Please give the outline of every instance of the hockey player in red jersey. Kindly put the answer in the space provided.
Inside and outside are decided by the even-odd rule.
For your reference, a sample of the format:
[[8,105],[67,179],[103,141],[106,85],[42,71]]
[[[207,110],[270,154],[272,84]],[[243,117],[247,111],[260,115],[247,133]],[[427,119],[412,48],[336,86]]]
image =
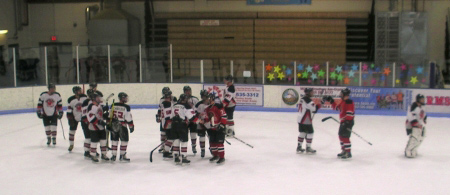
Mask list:
[[228,75],[224,80],[226,87],[223,94],[224,96],[222,103],[225,111],[227,115],[226,135],[229,136],[233,136],[235,135],[234,126],[234,120],[233,118],[236,105],[235,94],[235,87],[233,83],[234,79],[232,75]]
[[316,105],[312,99],[311,99],[313,95],[313,88],[306,88],[304,91],[305,95],[301,99],[298,105],[298,113],[299,113],[297,121],[299,125],[299,129],[300,135],[299,133],[298,140],[297,153],[302,153],[305,151],[302,147],[303,142],[306,137],[306,152],[309,153],[316,153],[316,150],[312,149],[311,146],[314,133],[314,131],[312,123],[312,113],[316,113],[320,107],[320,104]]
[[407,134],[409,138],[407,145],[405,149],[405,156],[409,158],[413,158],[417,156],[417,148],[419,147],[425,136],[425,128],[427,117],[425,110],[425,96],[419,93],[416,97],[416,101],[412,104],[408,110],[406,124],[406,128]]
[[[128,101],[128,95],[123,92],[119,92],[118,97],[120,102],[114,104],[114,116],[113,120],[118,120],[113,123],[118,123],[118,129],[110,127],[109,129],[113,129],[114,131],[111,135],[112,151],[112,155],[111,160],[114,161],[116,160],[118,146],[120,141],[120,156],[119,160],[122,161],[129,162],[130,160],[126,155],[127,148],[129,140],[129,133],[134,133],[134,125],[131,112],[130,106],[126,104]],[[129,132],[128,131],[129,127]]]
[[221,164],[225,162],[225,157],[224,159],[225,153],[224,143],[225,137],[227,120],[227,116],[222,104],[216,102],[217,97],[214,93],[210,93],[207,101],[209,105],[205,111],[208,117],[204,121],[200,121],[201,125],[203,123],[208,132],[210,145],[210,149],[214,157],[210,159],[210,162],[213,162],[217,160],[217,164]]
[[69,137],[70,145],[68,149],[70,151],[72,151],[74,146],[74,141],[75,135],[78,125],[79,122],[81,122],[82,112],[82,107],[83,101],[87,99],[87,95],[83,94],[81,88],[78,86],[74,86],[72,90],[73,90],[74,95],[69,98],[68,101],[67,114],[66,114],[68,121],[70,130],[69,131]]
[[322,101],[327,101],[331,103],[334,110],[340,111],[340,122],[339,133],[338,133],[340,141],[341,147],[342,152],[337,155],[339,158],[344,159],[352,158],[351,149],[351,144],[350,139],[352,128],[354,125],[354,119],[355,109],[354,102],[350,98],[350,91],[347,87],[341,91],[340,95],[342,100],[339,104],[336,104],[331,96],[324,96]]
[[38,101],[37,108],[37,114],[38,118],[42,119],[44,125],[47,138],[47,145],[51,145],[49,144],[53,141],[53,145],[56,145],[57,125],[57,120],[62,118],[63,114],[62,105],[62,100],[60,94],[56,91],[56,87],[52,82],[48,86],[48,91],[41,93]]

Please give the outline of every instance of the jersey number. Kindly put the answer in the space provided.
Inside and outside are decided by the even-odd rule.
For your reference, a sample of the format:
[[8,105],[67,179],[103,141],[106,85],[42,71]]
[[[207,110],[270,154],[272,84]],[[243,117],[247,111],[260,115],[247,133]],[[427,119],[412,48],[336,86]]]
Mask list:
[[124,113],[120,111],[114,111],[114,116],[119,119],[122,119],[123,117],[123,115]]

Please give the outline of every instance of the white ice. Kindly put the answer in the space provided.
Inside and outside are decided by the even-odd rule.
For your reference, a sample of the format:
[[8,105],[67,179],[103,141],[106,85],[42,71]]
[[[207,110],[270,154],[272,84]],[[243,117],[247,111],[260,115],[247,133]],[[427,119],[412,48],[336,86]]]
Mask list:
[[[446,118],[428,118],[427,136],[418,150],[419,156],[414,159],[406,159],[403,154],[407,139],[404,127],[405,117],[383,116],[356,116],[355,131],[374,144],[369,145],[353,135],[351,139],[353,159],[347,161],[339,160],[335,155],[341,151],[337,135],[338,124],[331,120],[323,123],[319,120],[329,114],[316,114],[314,124],[315,131],[313,146],[317,151],[316,155],[296,154],[298,127],[296,121],[296,113],[268,112],[235,112],[236,136],[253,145],[253,149],[235,140],[230,138],[231,145],[225,145],[226,164],[219,166],[208,162],[209,154],[202,160],[199,155],[189,157],[192,162],[187,166],[177,166],[171,161],[163,161],[161,154],[154,152],[154,163],[149,163],[149,151],[159,144],[159,127],[154,118],[156,110],[132,110],[136,129],[131,135],[127,154],[132,163],[108,162],[94,163],[83,158],[83,134],[81,128],[77,131],[74,150],[70,154],[67,150],[69,142],[63,139],[59,125],[56,147],[47,147],[43,124],[34,113],[9,115],[0,116],[0,194],[188,194],[356,194],[448,194],[450,190],[450,135],[448,127],[450,120]],[[68,127],[65,117],[62,121],[68,138]]]

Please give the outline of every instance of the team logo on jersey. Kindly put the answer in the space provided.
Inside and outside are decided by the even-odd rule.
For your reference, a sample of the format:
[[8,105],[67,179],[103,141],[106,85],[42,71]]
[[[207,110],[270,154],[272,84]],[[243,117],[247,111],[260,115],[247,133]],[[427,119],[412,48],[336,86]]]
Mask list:
[[294,105],[298,102],[299,98],[299,94],[298,93],[295,89],[289,88],[290,89],[286,89],[282,94],[282,99],[285,104],[290,105]]
[[79,112],[83,111],[82,110],[82,104],[81,103],[77,103],[75,106],[76,110]]
[[55,105],[54,106],[55,101],[52,99],[50,98],[46,100],[46,103],[48,107],[54,107]]

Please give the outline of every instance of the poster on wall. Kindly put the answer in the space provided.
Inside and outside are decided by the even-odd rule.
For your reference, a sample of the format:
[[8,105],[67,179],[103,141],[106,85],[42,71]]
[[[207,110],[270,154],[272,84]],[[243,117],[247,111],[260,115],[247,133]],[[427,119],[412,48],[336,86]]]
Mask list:
[[351,99],[354,101],[356,109],[375,110],[390,110],[394,111],[397,110],[401,110],[406,111],[406,110],[411,102],[411,90],[406,89],[392,88],[374,88],[352,87],[348,87],[351,91]]
[[[280,86],[280,98],[282,102],[281,107],[286,108],[293,108],[297,107],[297,105],[300,99],[304,96],[304,92],[305,88],[313,88],[314,95],[312,99],[316,104],[320,104],[321,101],[323,96],[331,96],[338,102],[340,101],[339,94],[342,89],[344,89],[344,87],[330,87],[308,86]],[[331,109],[331,105],[327,103],[327,104],[323,105],[321,109]]]
[[411,95],[412,101],[415,101],[417,94],[421,94],[425,96],[425,101],[426,105],[425,108],[427,112],[449,113],[450,113],[450,90],[444,90],[424,89],[414,89]]
[[[236,92],[235,93],[235,97],[238,107],[239,105],[250,106],[263,106],[263,86],[251,85],[235,85]],[[203,89],[207,90],[209,93],[214,92],[218,95],[221,100],[223,100],[223,96],[225,88],[225,85],[204,84],[206,85],[203,85]]]

